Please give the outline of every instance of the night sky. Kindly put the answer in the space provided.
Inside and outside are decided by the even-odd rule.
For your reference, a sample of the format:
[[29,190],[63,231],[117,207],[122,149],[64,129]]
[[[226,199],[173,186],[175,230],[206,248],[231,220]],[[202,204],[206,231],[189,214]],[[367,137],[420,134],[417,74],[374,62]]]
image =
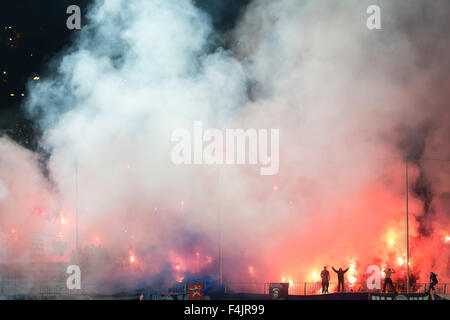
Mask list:
[[[36,77],[42,78],[46,72],[53,72],[49,67],[49,63],[70,44],[72,39],[79,30],[67,30],[66,23],[67,15],[66,10],[69,5],[79,5],[83,11],[82,24],[86,11],[93,0],[53,0],[47,1],[25,0],[1,1],[0,6],[0,128],[17,130],[17,126],[30,125],[30,121],[21,107],[26,95],[26,85],[28,81],[39,81]],[[242,10],[250,1],[219,1],[197,0],[196,4],[210,14],[216,30],[223,32],[232,28]]]
[[77,4],[84,8],[88,6],[89,0],[58,0],[44,1],[24,0],[16,1],[1,1],[0,6],[0,128],[13,128],[18,124],[26,123],[26,116],[20,106],[26,96],[26,85],[28,81],[33,81],[34,77],[41,75],[50,59],[63,49],[69,42],[76,31],[71,31],[66,28],[66,8],[71,4]]

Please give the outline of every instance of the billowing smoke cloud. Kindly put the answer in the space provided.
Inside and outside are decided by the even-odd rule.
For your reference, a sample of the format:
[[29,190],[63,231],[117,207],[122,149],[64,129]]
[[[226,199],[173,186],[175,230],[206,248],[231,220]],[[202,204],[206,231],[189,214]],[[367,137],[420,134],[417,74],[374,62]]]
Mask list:
[[[209,16],[189,0],[168,1],[114,0],[96,2],[90,11],[89,24],[83,28],[76,42],[38,86],[31,87],[27,108],[45,130],[43,144],[50,153],[48,164],[50,183],[43,180],[33,158],[20,162],[26,152],[4,140],[1,145],[17,150],[7,154],[18,176],[1,177],[10,192],[9,205],[39,203],[53,216],[60,217],[62,211],[71,225],[78,206],[81,246],[99,242],[124,261],[132,256],[139,264],[130,271],[121,264],[102,267],[95,276],[172,281],[193,274],[217,276],[219,221],[222,238],[224,278],[230,281],[274,281],[283,277],[297,281],[315,281],[323,265],[345,266],[353,263],[352,276],[363,279],[366,266],[373,263],[404,268],[399,261],[406,258],[404,153],[409,153],[411,190],[410,213],[418,219],[412,222],[412,270],[424,282],[429,271],[434,270],[444,279],[448,279],[449,250],[445,238],[449,231],[449,167],[447,162],[426,159],[449,158],[448,66],[449,40],[447,35],[449,7],[444,1],[377,1],[382,8],[382,30],[367,30],[366,25],[366,8],[372,1],[252,1],[232,30],[227,32],[230,49],[217,47],[217,36]],[[275,176],[260,176],[257,168],[246,166],[175,166],[170,159],[172,130],[191,127],[196,119],[213,128],[280,128],[280,173]],[[21,196],[11,185],[14,181],[29,188],[32,195],[46,185],[52,197]],[[18,216],[7,207],[0,207],[7,217],[26,217],[29,207]],[[19,183],[24,176],[36,177],[39,181]],[[0,162],[0,172],[14,173]],[[28,175],[23,168],[35,168]]]
[[[373,255],[381,258],[381,265],[397,263],[397,257],[406,258],[404,227],[405,198],[404,157],[406,152],[414,168],[410,178],[412,195],[420,201],[410,203],[410,210],[419,223],[411,228],[419,232],[418,237],[425,236],[433,239],[414,241],[411,250],[416,272],[422,272],[422,281],[426,279],[425,273],[432,268],[438,268],[444,277],[448,277],[448,248],[442,243],[448,228],[448,207],[432,205],[433,192],[442,193],[448,191],[448,184],[442,183],[436,189],[431,175],[448,174],[448,163],[424,160],[432,158],[448,159],[448,144],[442,140],[448,133],[448,83],[444,77],[448,66],[438,57],[447,55],[450,47],[445,32],[449,23],[441,14],[450,10],[444,2],[436,2],[430,7],[421,1],[409,2],[379,2],[382,12],[383,29],[375,32],[364,28],[366,16],[362,14],[371,2],[302,2],[286,1],[281,2],[254,1],[237,32],[235,52],[244,65],[253,84],[256,105],[264,110],[271,122],[282,122],[286,181],[291,181],[289,198],[302,202],[296,214],[304,218],[310,216],[303,224],[298,217],[291,237],[281,243],[278,253],[283,249],[287,252],[278,258],[297,269],[289,272],[293,278],[305,278],[304,270],[312,270],[330,262],[346,264],[352,261],[369,264]],[[395,225],[396,241],[390,235],[385,247],[375,235],[389,234],[389,222]],[[421,253],[427,246],[433,248],[428,256]],[[443,42],[430,42],[431,34]],[[296,162],[306,158],[310,163]],[[439,231],[433,233],[433,224]],[[434,140],[434,149],[429,145]]]
[[0,179],[0,201],[4,200],[8,195],[8,190],[3,182]]

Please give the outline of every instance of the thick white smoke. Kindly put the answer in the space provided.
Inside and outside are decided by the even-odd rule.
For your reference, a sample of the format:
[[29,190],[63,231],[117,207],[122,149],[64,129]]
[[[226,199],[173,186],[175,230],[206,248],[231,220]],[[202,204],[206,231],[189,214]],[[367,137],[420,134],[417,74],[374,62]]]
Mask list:
[[0,201],[4,200],[8,195],[8,190],[3,182],[0,179]]
[[[404,167],[399,130],[402,125],[414,128],[430,118],[435,119],[440,106],[423,111],[423,99],[439,104],[433,84],[439,73],[435,68],[421,65],[417,60],[423,53],[402,23],[421,9],[419,2],[400,1],[398,5],[381,0],[383,29],[374,32],[366,28],[366,9],[371,1],[255,1],[249,5],[231,36],[232,48],[215,48],[213,28],[208,16],[190,1],[109,0],[96,2],[90,10],[89,22],[54,70],[36,86],[31,87],[27,109],[38,118],[45,131],[43,143],[51,153],[48,165],[51,183],[45,181],[32,155],[3,139],[0,146],[14,150],[5,154],[14,171],[0,161],[1,178],[9,192],[9,198],[0,202],[0,207],[7,217],[24,217],[39,202],[51,216],[66,210],[70,224],[78,203],[81,244],[88,245],[95,237],[116,253],[133,252],[146,268],[142,275],[152,278],[167,272],[167,280],[176,280],[183,272],[205,270],[211,275],[216,276],[219,215],[224,253],[224,274],[227,279],[257,281],[280,280],[282,275],[298,281],[315,280],[311,274],[326,264],[342,265],[357,261],[363,274],[365,265],[372,263],[386,264],[404,253]],[[280,128],[280,174],[264,178],[256,168],[233,166],[175,166],[170,159],[172,130],[191,127],[196,119],[213,128]],[[431,240],[434,247],[445,249],[422,258],[434,262],[422,267],[423,277],[432,267],[447,278],[448,252],[439,235]],[[447,232],[448,224],[448,200],[443,206],[437,206],[437,233]],[[391,226],[399,233],[395,248],[390,248],[384,237]],[[440,194],[448,189],[447,180],[433,177],[433,166],[429,174]],[[447,132],[441,128],[428,138],[438,146]],[[418,215],[421,211],[421,202],[411,199],[411,213]],[[30,189],[31,196],[24,202],[22,186]],[[418,175],[416,166],[411,166],[411,182]],[[26,206],[18,216],[13,206]],[[39,196],[43,187],[53,196]],[[430,9],[433,14],[442,9],[437,5]],[[426,149],[429,155],[442,154]],[[448,176],[448,167],[439,167]],[[427,24],[423,30],[436,30]],[[449,52],[443,44],[440,52]]]

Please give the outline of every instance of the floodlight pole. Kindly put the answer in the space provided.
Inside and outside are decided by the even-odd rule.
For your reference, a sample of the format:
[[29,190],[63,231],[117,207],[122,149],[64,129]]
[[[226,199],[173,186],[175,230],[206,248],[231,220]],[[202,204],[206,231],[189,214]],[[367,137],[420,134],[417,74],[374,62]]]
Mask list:
[[78,163],[76,158],[75,163],[75,236],[76,256],[78,260],[79,258],[79,244],[78,225]]
[[409,268],[410,264],[409,249],[409,222],[408,201],[408,173],[408,156],[409,155],[405,154],[405,158],[406,178],[406,222],[407,252],[407,282],[406,293],[409,293],[410,281],[410,273]]
[[217,193],[218,209],[218,255],[219,275],[219,284],[222,285],[223,281],[222,259],[222,247],[221,226],[221,219],[220,198],[220,167],[218,167]]

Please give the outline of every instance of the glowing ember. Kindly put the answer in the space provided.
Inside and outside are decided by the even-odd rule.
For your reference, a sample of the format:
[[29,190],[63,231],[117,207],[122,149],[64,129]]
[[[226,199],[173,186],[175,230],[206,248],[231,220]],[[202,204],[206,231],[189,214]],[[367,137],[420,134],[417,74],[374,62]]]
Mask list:
[[249,266],[248,268],[248,272],[252,275],[254,275],[254,267],[253,266]]
[[61,223],[63,224],[67,224],[67,220],[63,217],[61,217]]
[[450,237],[448,234],[445,238],[445,242],[448,243],[446,242],[450,242]]
[[405,262],[403,258],[401,257],[400,256],[397,260],[399,265],[402,266]]
[[131,255],[129,259],[130,263],[133,263],[131,264],[135,263],[136,259],[134,255]]

